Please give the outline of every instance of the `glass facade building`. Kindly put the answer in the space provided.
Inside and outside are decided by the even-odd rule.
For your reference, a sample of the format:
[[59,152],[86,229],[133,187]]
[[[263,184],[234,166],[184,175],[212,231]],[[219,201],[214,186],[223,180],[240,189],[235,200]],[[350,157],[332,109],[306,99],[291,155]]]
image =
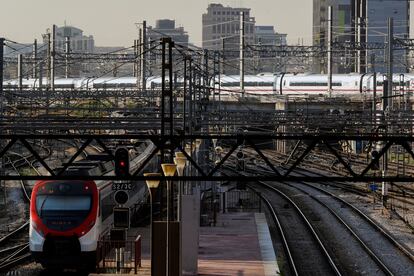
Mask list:
[[[394,38],[409,38],[410,6],[410,0],[313,0],[313,45],[326,45],[328,33],[328,7],[333,6],[333,40],[339,42],[367,42],[370,47],[377,43],[382,45],[386,42],[388,29],[387,22],[389,17],[394,19]],[[334,55],[334,60],[333,69],[334,73],[347,73],[354,72],[367,73],[374,72],[386,73],[385,61],[386,63],[385,51],[381,49],[375,49],[357,52],[351,49],[348,51]],[[394,50],[394,72],[399,73],[407,72],[407,56],[408,52],[405,50]],[[326,73],[326,59],[320,58],[315,58],[313,69],[314,73]]]
[[[409,15],[410,5],[409,1],[393,0],[367,0],[367,41],[370,43],[384,43],[387,41],[388,25],[388,18],[393,18],[394,24],[393,32],[395,38],[409,38],[409,28],[410,20]],[[369,64],[370,64],[368,72],[377,72],[386,73],[385,58],[385,54],[383,50],[372,50],[367,52],[367,59]],[[394,53],[394,72],[399,73],[407,72],[407,56],[408,52],[405,50],[396,50]]]

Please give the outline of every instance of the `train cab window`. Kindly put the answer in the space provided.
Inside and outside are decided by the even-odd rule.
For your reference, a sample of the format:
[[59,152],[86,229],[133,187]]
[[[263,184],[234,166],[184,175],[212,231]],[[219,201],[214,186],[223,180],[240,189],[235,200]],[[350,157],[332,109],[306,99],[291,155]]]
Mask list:
[[36,197],[36,210],[38,215],[44,224],[50,229],[60,231],[66,231],[77,227],[82,224],[90,213],[92,206],[92,199],[91,195],[63,195],[41,194]]
[[45,214],[50,214],[66,212],[87,212],[91,209],[92,197],[87,195],[83,196],[73,196],[53,195],[47,194],[49,195],[38,195],[36,199],[36,208],[38,213],[41,218]]

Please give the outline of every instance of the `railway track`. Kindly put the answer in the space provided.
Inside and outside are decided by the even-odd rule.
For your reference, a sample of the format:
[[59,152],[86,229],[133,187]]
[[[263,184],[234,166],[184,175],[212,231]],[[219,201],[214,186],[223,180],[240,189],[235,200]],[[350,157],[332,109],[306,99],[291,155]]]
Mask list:
[[[0,250],[0,272],[10,268],[28,261],[31,259],[31,255],[29,251],[29,244],[27,234],[27,229],[29,225],[30,221],[26,220],[23,224],[11,232],[4,236],[0,238],[0,247],[6,247]],[[8,162],[15,173],[20,174],[20,167],[28,167],[33,170],[40,176],[40,173],[35,166],[36,159],[31,159],[30,156],[27,156],[16,153],[11,153],[14,155],[19,157],[15,160],[11,160],[8,156]],[[24,182],[25,181],[20,180],[19,183],[25,201],[30,203],[30,194]],[[17,245],[12,245],[15,239],[23,239],[24,243]],[[51,150],[47,150],[46,158],[51,155]],[[26,234],[24,233],[26,230]]]
[[[267,193],[268,196],[261,196],[271,211],[273,219],[278,227],[279,232],[282,238],[290,269],[293,275],[343,275],[335,263],[331,255],[326,248],[321,238],[315,230],[312,224],[302,211],[291,198],[281,191],[275,188],[271,189],[276,193],[272,194]],[[258,193],[258,188],[250,187]],[[283,208],[288,205],[295,208]],[[305,227],[298,227],[302,225]]]
[[[385,275],[414,275],[414,252],[401,243],[373,220],[352,204],[322,188],[305,182],[276,184],[270,185],[264,182],[259,183],[274,191],[279,193],[282,186],[285,191],[294,194],[293,198],[297,199],[300,197],[291,190],[295,190],[312,199],[325,209],[351,234],[353,238],[373,261],[380,271]],[[304,210],[309,209],[305,205]],[[366,260],[366,257],[360,257]],[[275,185],[279,186],[276,189]]]
[[[338,253],[336,260],[340,262],[339,266],[346,270],[343,274],[349,274],[356,268],[352,266],[348,268],[345,260],[349,257],[350,264],[354,265],[360,262],[360,271],[364,271],[368,267],[372,274],[378,271],[385,275],[414,275],[414,257],[413,253],[378,225],[371,219],[351,204],[328,192],[327,195],[323,189],[311,192],[313,185],[304,183],[287,184],[287,183],[280,184],[260,182],[262,185],[274,191],[282,189],[295,202],[300,206],[309,217],[315,217],[325,218],[323,222],[336,220],[340,226],[329,225],[329,231],[327,231],[326,226],[320,226],[321,223],[315,222],[314,223],[318,232],[324,233],[323,237],[327,237],[331,242],[326,242],[327,246],[332,243],[334,247],[331,250]],[[337,241],[343,237],[347,237],[346,242],[342,241],[343,250],[339,250],[336,246],[342,245],[340,241]],[[329,214],[333,219],[329,220],[326,218]],[[354,244],[358,244],[360,248],[356,249]],[[347,252],[352,252],[350,256],[346,256]],[[321,195],[322,191],[328,197]],[[344,235],[345,230],[350,235]],[[349,247],[353,248],[353,251],[348,250]],[[337,236],[336,241],[332,236]],[[352,259],[358,256],[358,260]],[[371,263],[366,259],[372,259]],[[320,208],[326,210],[321,212]],[[342,207],[346,204],[347,208]],[[318,209],[319,213],[314,212]],[[314,203],[310,203],[311,199]]]
[[[361,256],[361,259],[371,259],[372,263],[370,267],[375,269],[385,275],[414,275],[414,253],[408,248],[397,240],[390,234],[369,217],[352,204],[337,196],[321,188],[308,183],[289,183],[277,184],[278,188],[272,185],[262,182],[260,183],[278,194],[282,186],[283,191],[294,195],[292,201],[297,201],[299,197],[307,197],[315,202],[321,208],[326,209],[325,213],[329,213],[341,226],[348,234],[354,239],[354,243],[358,243],[359,247],[364,251],[365,258]],[[268,206],[271,205],[268,199],[263,199]],[[274,218],[276,226],[281,222]],[[365,195],[362,191],[352,191],[357,192],[361,195]],[[263,174],[272,172],[263,170]],[[306,189],[313,189],[318,192],[313,192]],[[346,274],[352,273],[352,269],[345,273]],[[289,260],[289,267],[294,267],[290,262]],[[308,208],[303,206],[305,213]],[[274,208],[270,212],[275,213]],[[279,226],[279,232],[283,232]],[[288,245],[284,245],[285,251]],[[303,176],[306,173],[299,173]],[[268,191],[263,192],[268,195]],[[364,263],[360,265],[364,268]],[[254,170],[256,174],[259,172]],[[339,188],[347,188],[343,186]],[[287,257],[290,254],[286,253]]]
[[292,275],[299,275],[298,269],[294,258],[292,252],[291,247],[287,239],[287,235],[284,227],[283,227],[278,215],[277,216],[276,210],[268,199],[260,193],[256,191],[256,192],[259,196],[265,203],[268,208],[274,222],[278,230],[279,234],[281,238],[282,245],[285,252],[286,259],[287,261]]
[[[414,227],[407,218],[407,213],[409,210],[407,205],[414,206],[414,189],[393,183],[389,192],[390,203],[389,210],[396,215],[396,217],[405,223],[414,233]],[[373,192],[368,189],[368,185],[364,183],[357,184],[353,183],[329,182],[330,183],[325,183],[326,185],[342,189],[342,190],[365,197],[372,197],[377,200],[381,200],[382,196],[380,192]],[[268,151],[264,150],[263,152],[271,161],[279,163],[282,169],[284,166],[282,159],[286,158],[286,156],[273,151],[269,153]],[[317,176],[322,176],[322,174],[302,167],[295,168],[295,172],[303,176],[303,173],[310,174]],[[257,156],[257,152],[245,147],[244,151],[253,156]],[[311,161],[312,166],[320,170],[324,168],[318,167]],[[262,168],[269,171],[265,164],[263,164]],[[304,160],[306,165],[310,162]],[[392,188],[394,187],[398,188],[398,191]]]

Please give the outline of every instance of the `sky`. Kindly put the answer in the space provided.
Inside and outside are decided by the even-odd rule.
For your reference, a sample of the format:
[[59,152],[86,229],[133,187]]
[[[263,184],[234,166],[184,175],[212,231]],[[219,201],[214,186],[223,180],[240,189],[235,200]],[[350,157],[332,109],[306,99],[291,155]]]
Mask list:
[[83,29],[85,34],[94,36],[96,46],[131,46],[138,35],[138,30],[135,23],[147,20],[149,25],[155,25],[155,19],[175,19],[178,26],[183,26],[190,36],[190,41],[197,45],[201,45],[202,15],[206,10],[209,3],[220,3],[234,7],[248,7],[252,9],[252,16],[256,17],[257,25],[274,25],[279,33],[288,33],[288,42],[297,43],[303,39],[305,44],[311,44],[312,28],[312,0],[222,0],[218,1],[204,0],[67,0],[2,0],[2,13],[0,17],[0,36],[22,43],[31,43],[34,38],[40,39],[42,34],[54,24],[61,26],[65,24]]

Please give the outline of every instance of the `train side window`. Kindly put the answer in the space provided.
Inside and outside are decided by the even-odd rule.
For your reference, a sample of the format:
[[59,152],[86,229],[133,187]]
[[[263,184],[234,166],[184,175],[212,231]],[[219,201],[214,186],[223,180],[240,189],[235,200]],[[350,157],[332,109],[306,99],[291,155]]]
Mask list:
[[283,86],[286,86],[286,80],[284,80]]

